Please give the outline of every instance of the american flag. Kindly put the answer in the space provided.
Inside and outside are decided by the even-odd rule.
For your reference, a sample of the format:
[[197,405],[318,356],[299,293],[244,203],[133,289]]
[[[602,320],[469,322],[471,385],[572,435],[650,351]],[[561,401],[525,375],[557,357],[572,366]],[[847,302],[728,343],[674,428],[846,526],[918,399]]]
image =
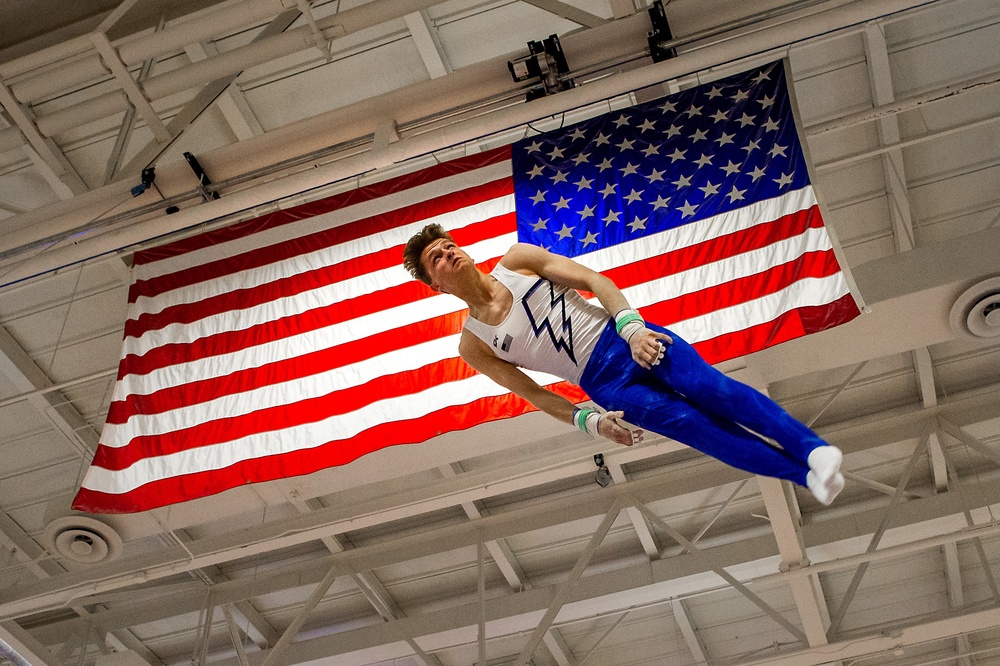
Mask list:
[[[463,302],[414,282],[400,266],[404,242],[427,223],[440,222],[487,272],[514,242],[531,242],[572,257],[612,278],[647,319],[669,326],[714,363],[851,320],[859,313],[832,252],[796,135],[781,62],[475,155],[136,254],[119,374],[100,445],[73,507],[98,513],[134,512],[207,496],[243,484],[312,473],[386,447],[427,441],[435,435],[521,414],[533,408],[471,369],[457,357],[458,338],[466,313]],[[587,399],[581,389],[541,373],[529,373],[539,382],[577,402]]]

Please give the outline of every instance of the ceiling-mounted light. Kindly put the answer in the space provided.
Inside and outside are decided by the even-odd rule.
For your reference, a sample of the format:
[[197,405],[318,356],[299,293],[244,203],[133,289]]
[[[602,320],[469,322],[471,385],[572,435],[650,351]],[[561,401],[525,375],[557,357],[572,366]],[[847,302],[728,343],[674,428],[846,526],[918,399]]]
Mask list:
[[568,74],[569,67],[557,35],[553,34],[542,41],[531,41],[527,43],[529,55],[507,63],[514,82],[523,82],[536,78],[540,79],[541,86],[532,87],[526,94],[526,102],[576,87],[572,78],[562,78],[562,75]]

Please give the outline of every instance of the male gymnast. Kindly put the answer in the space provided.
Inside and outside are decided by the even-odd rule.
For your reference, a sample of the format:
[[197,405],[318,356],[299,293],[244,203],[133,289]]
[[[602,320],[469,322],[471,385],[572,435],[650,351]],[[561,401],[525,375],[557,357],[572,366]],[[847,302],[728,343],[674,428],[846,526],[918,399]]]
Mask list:
[[[623,419],[646,429],[674,439],[740,469],[756,474],[786,479],[808,488],[820,503],[829,505],[845,485],[839,469],[843,455],[769,398],[709,366],[690,345],[666,329],[644,321],[610,279],[570,259],[529,244],[514,244],[490,274],[484,274],[439,224],[429,224],[409,240],[403,253],[405,269],[436,291],[455,295],[470,307],[459,345],[460,356],[473,368],[559,420],[627,446],[642,442],[642,430],[628,428]],[[534,382],[521,368],[544,371],[579,385],[605,412],[580,407]],[[601,306],[590,304],[576,290],[594,293]],[[551,321],[563,322],[562,331],[553,331]],[[760,436],[776,441],[781,448],[772,445]]]

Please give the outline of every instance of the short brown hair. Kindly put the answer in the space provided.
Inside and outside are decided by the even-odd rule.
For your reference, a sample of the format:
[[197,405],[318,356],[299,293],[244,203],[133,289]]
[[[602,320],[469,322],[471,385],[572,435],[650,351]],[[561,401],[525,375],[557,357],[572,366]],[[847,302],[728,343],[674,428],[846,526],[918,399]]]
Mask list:
[[431,279],[421,262],[422,253],[428,245],[439,239],[453,240],[451,236],[441,225],[435,223],[426,225],[422,230],[409,239],[403,252],[403,266],[413,277],[427,285],[431,285]]

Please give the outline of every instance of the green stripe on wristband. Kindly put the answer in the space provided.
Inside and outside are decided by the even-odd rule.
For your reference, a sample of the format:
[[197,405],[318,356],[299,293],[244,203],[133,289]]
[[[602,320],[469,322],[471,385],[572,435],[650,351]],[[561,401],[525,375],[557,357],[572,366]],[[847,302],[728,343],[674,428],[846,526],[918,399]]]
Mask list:
[[633,311],[625,314],[621,314],[616,320],[616,332],[620,334],[623,328],[630,323],[636,321],[644,323],[644,321],[638,313]]
[[586,426],[586,419],[588,415],[595,412],[595,410],[587,408],[575,408],[572,417],[573,423],[581,430],[588,433]]

